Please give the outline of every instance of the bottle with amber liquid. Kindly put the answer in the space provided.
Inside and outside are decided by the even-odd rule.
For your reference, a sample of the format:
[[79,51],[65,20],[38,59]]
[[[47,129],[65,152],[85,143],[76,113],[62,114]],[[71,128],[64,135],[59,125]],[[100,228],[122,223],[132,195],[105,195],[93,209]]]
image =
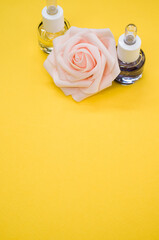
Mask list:
[[47,5],[42,11],[42,20],[39,25],[38,28],[38,40],[40,47],[44,52],[49,54],[53,49],[53,40],[57,37],[63,35],[70,27],[70,26],[69,22],[65,19],[64,18],[63,9],[59,6],[57,4],[57,0],[47,0]]

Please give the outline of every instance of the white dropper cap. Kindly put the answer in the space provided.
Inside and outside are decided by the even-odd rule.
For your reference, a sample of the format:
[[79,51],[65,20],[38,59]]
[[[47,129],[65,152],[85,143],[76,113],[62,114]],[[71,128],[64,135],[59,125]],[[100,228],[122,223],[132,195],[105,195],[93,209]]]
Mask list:
[[129,24],[125,29],[125,34],[121,35],[118,41],[117,54],[120,61],[128,63],[135,62],[139,57],[141,44],[141,40],[137,34],[137,27],[133,24]]
[[60,32],[64,27],[64,18],[63,9],[59,6],[57,6],[57,0],[47,0],[47,6],[42,10],[42,14],[43,20],[44,28],[47,32],[54,33]]

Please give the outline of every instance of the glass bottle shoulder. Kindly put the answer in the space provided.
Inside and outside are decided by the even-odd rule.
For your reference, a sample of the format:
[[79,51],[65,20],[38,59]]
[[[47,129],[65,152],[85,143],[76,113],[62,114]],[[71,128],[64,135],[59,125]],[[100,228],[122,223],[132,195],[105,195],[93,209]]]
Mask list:
[[70,23],[65,19],[64,20],[64,28],[59,32],[55,33],[51,33],[47,32],[44,28],[43,22],[40,23],[38,27],[38,33],[39,37],[46,41],[49,40],[47,41],[51,41],[55,38],[64,34],[70,27]]
[[140,49],[140,51],[139,58],[134,62],[130,63],[122,62],[119,58],[118,60],[121,71],[125,70],[130,71],[132,71],[142,68],[145,63],[146,57],[145,59],[145,55],[142,49]]

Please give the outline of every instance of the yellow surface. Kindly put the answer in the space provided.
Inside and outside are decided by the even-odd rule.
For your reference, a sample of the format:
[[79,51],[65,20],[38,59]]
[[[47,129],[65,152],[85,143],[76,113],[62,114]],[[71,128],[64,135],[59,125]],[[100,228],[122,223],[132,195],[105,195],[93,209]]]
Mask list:
[[41,10],[45,4],[43,0],[13,1],[1,1],[0,14],[0,44],[1,48],[0,59],[0,196],[0,240],[159,240],[159,74],[158,29],[159,23],[158,18],[159,0],[143,1],[135,0],[131,1],[123,0],[99,1],[85,0],[77,1],[71,0],[59,2],[71,24],[78,27],[103,28],[110,27],[116,39],[122,34],[126,24],[133,22],[138,26],[138,32],[142,40],[142,47],[145,52],[147,59],[143,78],[135,84],[127,87],[114,83],[112,87],[80,103],[74,102],[71,97],[66,97],[53,83],[51,78],[43,67],[46,55],[38,48],[36,30],[41,17]]

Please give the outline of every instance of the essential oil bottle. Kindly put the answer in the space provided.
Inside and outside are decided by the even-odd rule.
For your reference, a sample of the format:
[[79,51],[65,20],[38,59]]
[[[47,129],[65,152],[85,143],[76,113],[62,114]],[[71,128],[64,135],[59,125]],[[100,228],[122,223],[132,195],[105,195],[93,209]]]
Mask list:
[[38,39],[40,47],[44,52],[49,54],[53,49],[53,40],[57,37],[63,35],[70,27],[70,26],[69,22],[65,19],[64,18],[63,9],[59,6],[57,4],[57,0],[47,0],[47,5],[42,11],[42,19],[43,19],[40,23],[38,27]]
[[118,41],[117,51],[119,66],[121,71],[117,78],[116,77],[116,81],[124,85],[129,85],[134,83],[142,77],[145,61],[145,56],[144,52],[140,49],[141,45],[141,40],[139,36],[137,34],[137,28],[134,24],[130,24],[126,26],[125,30],[125,34],[121,35]]

